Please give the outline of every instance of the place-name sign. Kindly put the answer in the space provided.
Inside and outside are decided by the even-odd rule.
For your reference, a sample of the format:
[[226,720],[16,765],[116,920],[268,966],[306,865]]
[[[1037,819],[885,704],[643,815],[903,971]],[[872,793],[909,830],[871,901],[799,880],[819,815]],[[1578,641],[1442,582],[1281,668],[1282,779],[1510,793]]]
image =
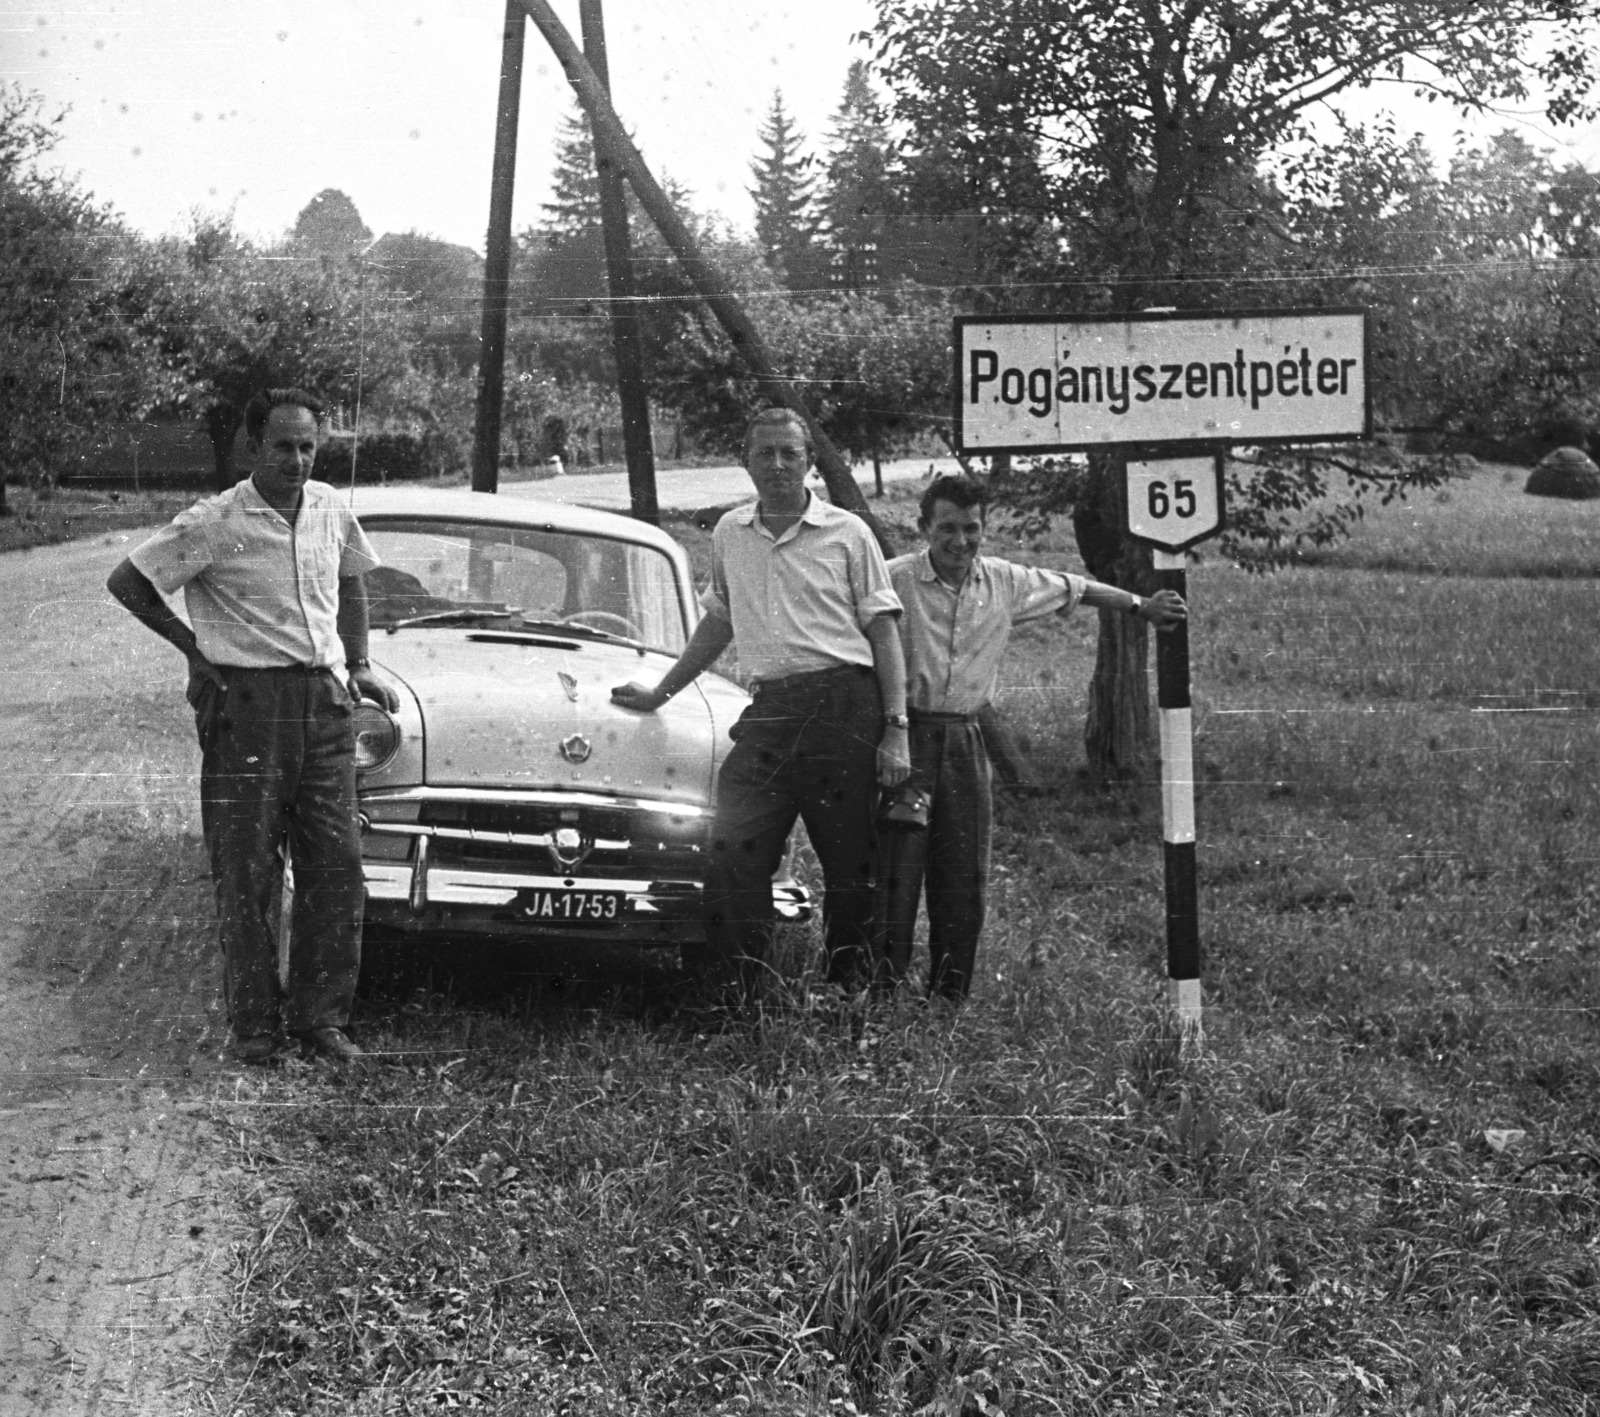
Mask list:
[[955,439],[962,453],[1084,451],[1116,444],[1258,444],[1329,441],[1366,436],[1371,424],[1366,314],[1358,310],[1301,310],[1297,311],[1151,314],[1061,319],[962,316],[955,318]]

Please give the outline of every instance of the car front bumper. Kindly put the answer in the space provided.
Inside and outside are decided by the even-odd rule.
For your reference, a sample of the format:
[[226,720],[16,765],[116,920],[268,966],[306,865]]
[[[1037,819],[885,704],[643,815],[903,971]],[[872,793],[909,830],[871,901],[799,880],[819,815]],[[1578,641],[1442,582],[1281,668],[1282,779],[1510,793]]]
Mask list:
[[[550,841],[541,835],[435,825],[414,820],[384,820],[402,800],[433,796],[425,790],[364,801],[361,816],[367,923],[412,935],[517,939],[545,937],[672,947],[704,939],[703,884],[698,875],[668,873],[657,877],[629,868],[625,841],[595,842],[599,854],[618,856],[600,872],[551,870]],[[785,868],[773,882],[774,917],[779,921],[800,922],[812,915],[811,893],[790,878]],[[550,918],[550,900],[606,905],[602,918]],[[461,860],[455,854],[464,846],[509,852],[513,859],[489,863]]]

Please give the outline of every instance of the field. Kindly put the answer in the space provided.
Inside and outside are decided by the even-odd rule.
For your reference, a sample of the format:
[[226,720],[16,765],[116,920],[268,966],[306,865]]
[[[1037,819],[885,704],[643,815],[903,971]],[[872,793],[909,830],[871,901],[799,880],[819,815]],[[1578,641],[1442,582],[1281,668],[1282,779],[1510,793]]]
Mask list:
[[[1595,833],[1600,646],[1594,633],[1600,506],[1527,499],[1518,473],[1488,467],[1414,503],[1377,512],[1325,562],[1261,578],[1209,560],[1191,572],[1206,1046],[1183,1057],[1164,1009],[1159,799],[1150,785],[1105,793],[1080,775],[1082,702],[1095,630],[1091,615],[1030,629],[1013,640],[1002,699],[1041,768],[1044,792],[1001,801],[995,900],[974,1001],[958,1012],[907,997],[870,1011],[819,986],[808,934],[781,941],[781,996],[745,1019],[687,1013],[674,1004],[669,969],[435,960],[374,982],[359,1033],[389,1064],[349,1079],[300,1065],[245,1079],[220,1103],[258,1228],[238,1270],[232,1411],[371,1414],[461,1408],[503,1413],[1262,1414],[1576,1414],[1600,1411],[1600,971]],[[1066,541],[1025,553],[1071,566]]]

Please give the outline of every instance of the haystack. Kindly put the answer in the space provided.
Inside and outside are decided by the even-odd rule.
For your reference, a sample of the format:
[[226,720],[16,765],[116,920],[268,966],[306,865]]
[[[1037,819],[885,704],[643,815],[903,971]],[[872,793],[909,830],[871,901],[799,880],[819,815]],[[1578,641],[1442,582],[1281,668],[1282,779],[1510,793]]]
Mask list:
[[1579,448],[1568,446],[1558,448],[1546,455],[1536,466],[1530,475],[1525,488],[1528,494],[1576,500],[1600,499],[1600,468]]

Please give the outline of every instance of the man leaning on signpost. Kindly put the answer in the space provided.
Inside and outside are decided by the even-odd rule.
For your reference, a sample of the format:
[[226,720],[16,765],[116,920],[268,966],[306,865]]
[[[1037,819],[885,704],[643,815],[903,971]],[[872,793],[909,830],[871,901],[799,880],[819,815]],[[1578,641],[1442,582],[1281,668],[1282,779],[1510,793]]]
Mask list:
[[926,548],[889,562],[890,579],[902,604],[912,773],[887,817],[882,860],[886,915],[877,983],[888,988],[909,973],[919,899],[926,890],[930,955],[929,992],[959,1001],[971,987],[985,914],[992,822],[991,765],[977,718],[995,692],[998,669],[1013,625],[1054,613],[1066,615],[1079,603],[1127,612],[1163,631],[1183,621],[1188,613],[1180,595],[1165,589],[1148,598],[1086,578],[980,555],[986,528],[986,491],[970,479],[948,475],[930,483],[919,504],[919,526]]

